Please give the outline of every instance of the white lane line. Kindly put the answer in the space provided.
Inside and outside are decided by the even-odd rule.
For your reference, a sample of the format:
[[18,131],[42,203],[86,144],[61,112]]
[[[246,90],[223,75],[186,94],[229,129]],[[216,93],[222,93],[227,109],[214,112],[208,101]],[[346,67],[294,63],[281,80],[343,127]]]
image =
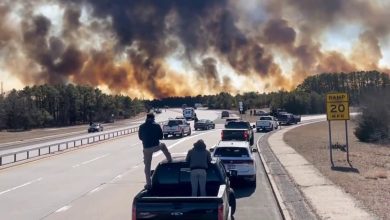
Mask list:
[[92,194],[99,191],[104,187],[100,186],[98,187],[97,187],[89,192],[88,194]]
[[0,192],[0,195],[10,192],[15,190],[29,185],[42,180],[42,178],[38,178],[38,179],[33,180],[23,184],[9,189],[4,191]]
[[66,206],[65,206],[55,211],[55,213],[64,212],[71,208],[73,206],[68,205]]
[[110,154],[106,154],[101,156],[100,156],[87,161],[85,161],[79,164],[73,165],[72,168],[76,168],[82,166],[80,165],[85,165],[87,164],[103,158],[109,155]]

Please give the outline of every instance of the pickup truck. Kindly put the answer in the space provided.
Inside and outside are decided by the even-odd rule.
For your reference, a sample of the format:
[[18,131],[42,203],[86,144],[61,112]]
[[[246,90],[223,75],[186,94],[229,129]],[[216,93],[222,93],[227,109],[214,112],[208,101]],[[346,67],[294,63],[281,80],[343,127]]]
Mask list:
[[167,139],[169,135],[177,136],[182,137],[185,135],[191,135],[191,128],[189,123],[184,119],[169,119],[167,123],[163,125],[163,135],[165,139]]
[[256,122],[256,128],[257,132],[261,131],[262,130],[271,131],[275,129],[278,129],[279,124],[273,116],[261,116]]
[[226,124],[225,125],[225,129],[222,130],[221,135],[221,140],[224,141],[235,140],[248,141],[251,147],[254,143],[254,135],[253,128],[255,128],[255,126],[252,127],[249,122],[245,121],[237,120],[235,121],[231,121]]
[[190,170],[189,165],[185,160],[185,156],[173,158],[172,162],[164,161],[158,164],[154,172],[152,172],[152,184],[151,188],[142,190],[133,198],[132,215],[132,220],[144,220],[142,219],[154,220],[229,220],[234,213],[236,208],[236,201],[234,192],[230,187],[229,175],[237,174],[233,172],[226,173],[224,166],[218,158],[213,159],[207,170],[207,175],[206,190],[207,196],[201,197],[192,197],[191,193]]

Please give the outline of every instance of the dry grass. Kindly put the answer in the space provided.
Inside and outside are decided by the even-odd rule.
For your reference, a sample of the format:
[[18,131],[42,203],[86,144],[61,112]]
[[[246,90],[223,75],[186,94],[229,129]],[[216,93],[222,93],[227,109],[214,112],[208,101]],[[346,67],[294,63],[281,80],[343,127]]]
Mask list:
[[[329,154],[328,126],[327,122],[316,123],[300,127],[287,132],[284,138],[287,143],[303,156],[334,183],[340,186],[347,192],[363,203],[362,204],[382,219],[390,219],[390,207],[389,203],[390,199],[390,144],[371,144],[359,142],[353,133],[355,126],[355,121],[349,121],[349,135],[350,157],[351,163],[357,172],[347,172],[352,171],[346,161],[346,153],[338,150],[334,150],[334,160],[335,166],[342,169],[331,169]],[[333,143],[345,144],[345,130],[344,123],[338,122],[332,122]]]

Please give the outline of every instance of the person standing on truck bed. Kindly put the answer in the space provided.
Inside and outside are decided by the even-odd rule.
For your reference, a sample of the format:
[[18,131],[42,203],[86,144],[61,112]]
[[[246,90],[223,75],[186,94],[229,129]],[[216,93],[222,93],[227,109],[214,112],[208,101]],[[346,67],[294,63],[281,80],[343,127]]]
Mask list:
[[139,129],[138,135],[143,144],[143,149],[144,163],[145,167],[144,170],[145,174],[146,182],[145,188],[151,188],[151,165],[153,153],[161,150],[166,157],[167,161],[172,161],[171,155],[167,147],[164,143],[160,143],[160,141],[163,137],[163,133],[161,128],[159,124],[155,123],[155,117],[153,113],[148,113],[146,119],[145,123],[142,124]]
[[191,178],[192,196],[197,196],[198,194],[198,188],[200,188],[200,196],[206,196],[206,181],[208,164],[210,164],[211,160],[211,156],[210,151],[206,150],[206,146],[203,140],[201,139],[194,143],[193,148],[188,151],[187,155],[186,160],[189,164],[191,171]]

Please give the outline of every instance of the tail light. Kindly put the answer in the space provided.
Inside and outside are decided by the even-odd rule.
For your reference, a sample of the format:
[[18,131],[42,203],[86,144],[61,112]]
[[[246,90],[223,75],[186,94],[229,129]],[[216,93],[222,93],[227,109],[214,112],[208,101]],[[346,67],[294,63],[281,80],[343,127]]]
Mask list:
[[224,136],[224,134],[222,130],[221,132],[221,140],[223,140]]
[[247,139],[245,140],[249,139],[249,135],[248,131],[245,131],[244,134],[244,139]]
[[224,218],[224,209],[223,204],[219,204],[218,209],[218,220],[223,220]]
[[132,220],[136,220],[136,208],[133,203],[132,212]]

